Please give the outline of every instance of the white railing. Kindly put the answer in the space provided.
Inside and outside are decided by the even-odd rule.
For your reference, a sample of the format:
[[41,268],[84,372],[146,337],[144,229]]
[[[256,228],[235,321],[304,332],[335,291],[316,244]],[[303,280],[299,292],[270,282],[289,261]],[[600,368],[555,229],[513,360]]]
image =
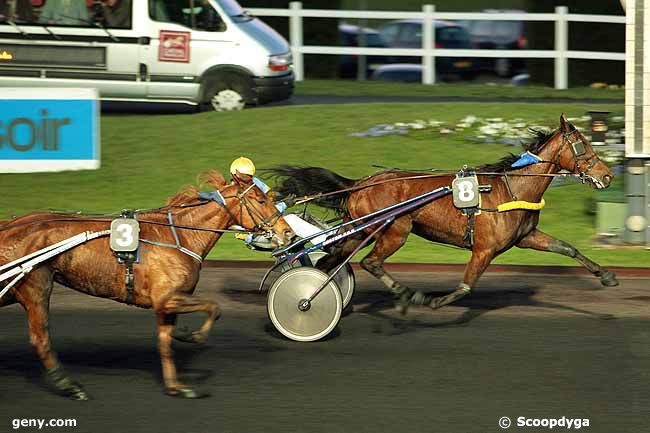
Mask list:
[[[422,58],[423,72],[422,83],[427,84],[434,84],[436,80],[435,73],[435,57],[482,57],[505,58],[546,58],[555,59],[555,89],[566,89],[568,85],[568,59],[584,59],[625,61],[625,52],[573,51],[568,49],[569,22],[589,22],[613,24],[625,24],[627,19],[623,16],[570,14],[565,6],[557,6],[554,13],[482,13],[436,12],[433,5],[423,5],[422,12],[377,11],[302,9],[302,2],[294,1],[289,4],[289,9],[263,8],[250,8],[250,12],[258,16],[289,17],[290,43],[294,57],[294,72],[298,81],[304,80],[304,65],[303,58],[305,54],[418,56]],[[555,22],[555,50],[525,50],[449,49],[435,48],[433,20],[462,20],[539,21]],[[385,19],[389,20],[408,19],[423,19],[422,48],[387,48],[324,46],[303,45],[303,18]]]

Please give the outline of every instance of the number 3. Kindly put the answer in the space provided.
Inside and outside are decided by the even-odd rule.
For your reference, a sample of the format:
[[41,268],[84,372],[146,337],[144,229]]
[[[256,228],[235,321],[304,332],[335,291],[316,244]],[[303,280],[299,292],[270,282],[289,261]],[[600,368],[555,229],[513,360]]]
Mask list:
[[134,239],[133,234],[133,227],[128,224],[121,224],[115,229],[122,237],[115,239],[116,244],[121,247],[127,247],[133,244]]

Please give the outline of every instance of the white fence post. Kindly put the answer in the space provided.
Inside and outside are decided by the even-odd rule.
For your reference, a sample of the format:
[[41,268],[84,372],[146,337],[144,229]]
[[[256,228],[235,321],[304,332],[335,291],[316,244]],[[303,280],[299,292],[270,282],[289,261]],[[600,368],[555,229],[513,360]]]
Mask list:
[[293,60],[294,72],[296,81],[304,81],[304,67],[302,47],[303,47],[303,31],[301,9],[302,11],[302,2],[298,1],[293,1],[289,3],[290,11],[289,23],[290,27],[290,43],[293,55]]
[[567,57],[568,45],[568,22],[567,18],[568,12],[568,7],[564,6],[558,6],[554,9],[556,14],[555,29],[555,89],[568,89],[568,61]]
[[423,20],[422,39],[422,46],[424,53],[422,60],[423,69],[422,82],[424,84],[435,84],[436,79],[435,72],[435,56],[431,50],[435,47],[434,14],[435,9],[434,5],[425,4],[422,8],[424,16]]

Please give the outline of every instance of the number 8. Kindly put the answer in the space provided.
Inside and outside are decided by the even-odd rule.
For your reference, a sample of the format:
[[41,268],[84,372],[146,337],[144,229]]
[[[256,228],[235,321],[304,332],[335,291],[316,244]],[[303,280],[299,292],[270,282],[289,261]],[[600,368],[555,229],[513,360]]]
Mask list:
[[473,183],[469,181],[463,181],[458,184],[459,195],[459,199],[464,202],[471,202],[473,199],[474,201],[475,193],[473,190]]

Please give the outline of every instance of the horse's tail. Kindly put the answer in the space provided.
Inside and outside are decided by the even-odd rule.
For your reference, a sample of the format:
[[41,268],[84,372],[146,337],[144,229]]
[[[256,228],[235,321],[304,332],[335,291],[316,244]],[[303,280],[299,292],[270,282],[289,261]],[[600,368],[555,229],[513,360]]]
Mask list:
[[[279,194],[284,195],[292,194],[299,197],[313,195],[321,193],[329,193],[348,188],[355,184],[358,180],[346,178],[337,174],[330,170],[318,167],[302,167],[285,165],[266,170],[271,176],[277,178],[277,185],[275,189]],[[338,194],[331,195],[314,200],[315,204],[342,212],[345,210],[345,204],[351,191],[346,191]]]

